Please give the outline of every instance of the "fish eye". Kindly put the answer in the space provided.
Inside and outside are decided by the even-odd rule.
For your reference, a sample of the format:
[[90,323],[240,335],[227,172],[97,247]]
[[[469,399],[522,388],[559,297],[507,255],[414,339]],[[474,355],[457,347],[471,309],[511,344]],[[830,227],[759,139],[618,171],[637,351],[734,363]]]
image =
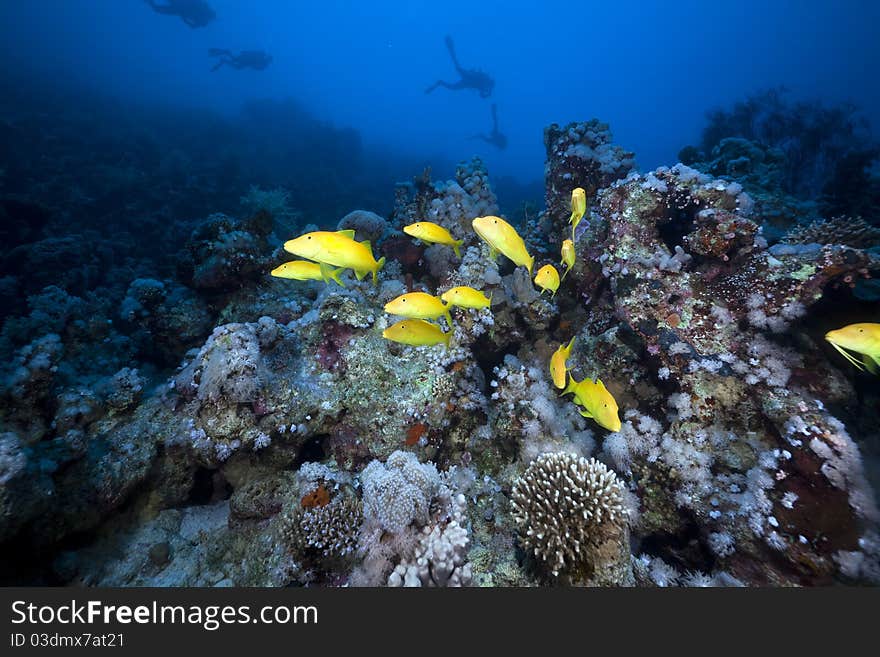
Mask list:
[[311,236],[307,236],[308,241],[309,240],[313,238]]

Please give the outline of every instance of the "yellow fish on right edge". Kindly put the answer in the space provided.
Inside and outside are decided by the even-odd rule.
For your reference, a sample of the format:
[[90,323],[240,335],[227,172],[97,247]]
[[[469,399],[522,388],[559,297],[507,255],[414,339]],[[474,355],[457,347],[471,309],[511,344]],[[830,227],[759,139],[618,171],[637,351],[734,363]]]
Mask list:
[[572,211],[569,221],[572,225],[572,241],[575,236],[575,230],[578,225],[584,216],[586,211],[586,200],[585,189],[578,187],[572,191],[571,209]]
[[524,241],[514,228],[502,218],[495,216],[476,217],[472,221],[472,225],[475,231],[490,247],[490,256],[493,260],[499,252],[504,255],[518,265],[526,267],[531,276],[534,263],[534,257],[529,255]]
[[[878,364],[880,364],[880,323],[855,323],[826,333],[825,338],[830,344],[858,369],[865,369],[874,374],[878,374]],[[852,351],[862,355],[862,362],[847,351]]]

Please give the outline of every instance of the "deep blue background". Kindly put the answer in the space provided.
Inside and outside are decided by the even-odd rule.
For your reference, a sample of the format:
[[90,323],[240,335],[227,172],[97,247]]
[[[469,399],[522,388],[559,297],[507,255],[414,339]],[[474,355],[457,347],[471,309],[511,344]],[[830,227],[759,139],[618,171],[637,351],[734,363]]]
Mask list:
[[[610,123],[618,143],[636,152],[640,169],[674,163],[679,147],[697,140],[707,109],[730,104],[759,89],[785,84],[794,96],[857,103],[874,126],[880,125],[880,92],[875,65],[880,61],[880,2],[869,0],[818,2],[788,0],[580,2],[443,1],[359,1],[209,0],[218,18],[205,28],[190,29],[179,18],[157,15],[141,0],[6,0],[0,4],[0,48],[7,70],[45,72],[63,79],[80,79],[129,99],[236,112],[245,99],[295,97],[322,119],[359,130],[366,145],[379,145],[427,159],[438,155],[452,162],[480,153],[494,176],[511,175],[525,182],[541,178],[543,166],[542,128],[548,123],[599,118]],[[487,102],[471,92],[423,91],[435,78],[455,79],[443,42],[446,33],[453,35],[462,65],[488,70],[496,79],[495,95]],[[263,73],[225,68],[212,74],[207,48],[267,49],[275,60]],[[475,133],[490,131],[490,101],[498,102],[502,130],[509,136],[509,148],[502,153],[469,137]]]

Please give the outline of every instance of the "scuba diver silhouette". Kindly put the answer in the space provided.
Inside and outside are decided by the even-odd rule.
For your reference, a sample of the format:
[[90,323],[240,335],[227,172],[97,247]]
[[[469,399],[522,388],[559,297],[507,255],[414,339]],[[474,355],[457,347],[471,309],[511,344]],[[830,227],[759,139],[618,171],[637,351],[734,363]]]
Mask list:
[[166,0],[167,4],[160,5],[154,0],[144,0],[156,13],[162,14],[178,16],[191,28],[203,27],[207,25],[217,17],[214,11],[205,0]]
[[488,135],[479,134],[472,137],[472,139],[481,139],[501,150],[506,149],[507,143],[507,137],[498,130],[497,106],[494,102],[492,105],[493,128],[492,132]]
[[487,98],[491,96],[495,81],[487,74],[477,69],[464,69],[460,64],[457,59],[452,38],[448,34],[445,38],[445,43],[453,63],[461,79],[453,83],[449,83],[439,79],[425,90],[426,94],[430,93],[439,86],[452,90],[471,89],[478,91],[481,98]]
[[234,55],[230,50],[224,49],[213,48],[209,50],[209,56],[221,58],[216,65],[212,68],[212,72],[217,70],[224,65],[228,65],[239,70],[246,68],[251,68],[255,70],[263,70],[268,67],[272,60],[272,56],[260,50],[248,51],[241,51],[238,55]]

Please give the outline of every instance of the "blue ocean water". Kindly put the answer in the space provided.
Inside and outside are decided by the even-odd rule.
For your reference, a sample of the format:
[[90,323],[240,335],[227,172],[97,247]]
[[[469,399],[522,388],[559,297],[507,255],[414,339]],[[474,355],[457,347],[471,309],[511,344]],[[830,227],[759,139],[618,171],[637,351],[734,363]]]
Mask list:
[[[40,0],[0,4],[0,347],[0,582],[127,585],[460,584],[717,585],[876,583],[880,580],[876,359],[880,342],[880,145],[878,2],[508,2],[241,2],[234,0]],[[536,492],[554,496],[552,470],[585,472],[572,507],[532,505]],[[596,550],[585,557],[553,532],[529,532],[583,512],[612,519],[569,529]],[[354,229],[354,240],[304,253],[285,243],[303,234]],[[399,295],[421,292],[434,298],[399,322],[384,307]],[[311,261],[305,281],[269,275],[296,257]],[[504,231],[482,234],[471,223],[480,216],[503,219]],[[481,292],[458,305],[439,298],[456,286]],[[422,573],[418,561],[432,548],[447,560]],[[573,338],[574,346],[554,376],[550,359]],[[403,230],[421,221],[437,224],[443,234]],[[123,555],[131,541],[143,546],[138,560]]]

